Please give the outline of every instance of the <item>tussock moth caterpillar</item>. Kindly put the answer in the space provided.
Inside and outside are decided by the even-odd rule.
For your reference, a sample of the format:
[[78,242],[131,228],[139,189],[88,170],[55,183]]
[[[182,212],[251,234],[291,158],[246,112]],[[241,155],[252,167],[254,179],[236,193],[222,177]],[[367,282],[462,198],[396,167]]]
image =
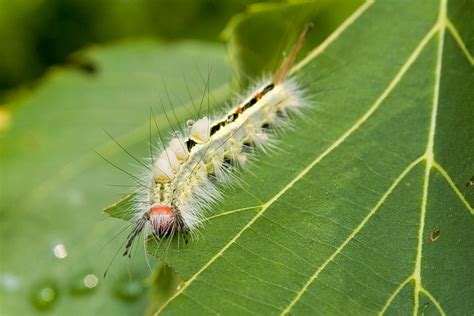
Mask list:
[[254,150],[265,149],[273,145],[272,131],[289,123],[289,113],[299,113],[307,104],[303,90],[295,78],[289,78],[289,73],[312,25],[307,25],[295,45],[271,79],[257,86],[238,104],[222,115],[212,118],[206,116],[189,123],[184,133],[174,132],[174,137],[165,145],[160,134],[163,147],[160,154],[149,158],[152,167],[139,179],[137,189],[132,208],[134,227],[127,238],[123,255],[130,255],[135,238],[143,232],[158,239],[179,234],[184,236],[186,241],[189,233],[194,234],[197,228],[203,224],[205,211],[222,198],[221,193],[216,184],[227,183],[234,177],[233,171],[246,163]]

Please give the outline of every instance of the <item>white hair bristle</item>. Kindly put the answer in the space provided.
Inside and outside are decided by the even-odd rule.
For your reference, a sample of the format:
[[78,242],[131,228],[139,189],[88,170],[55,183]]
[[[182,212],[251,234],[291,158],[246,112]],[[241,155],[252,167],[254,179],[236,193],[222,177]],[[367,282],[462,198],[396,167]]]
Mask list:
[[271,80],[266,81],[252,90],[246,98],[221,116],[211,119],[205,116],[195,121],[188,121],[186,132],[182,134],[175,131],[174,136],[167,144],[162,144],[161,152],[155,157],[151,157],[152,167],[141,179],[133,209],[136,226],[129,237],[124,255],[129,254],[133,239],[141,232],[149,232],[158,238],[175,234],[196,234],[196,228],[203,223],[207,210],[223,196],[217,184],[229,184],[236,179],[234,170],[247,164],[256,149],[266,151],[275,147],[274,131],[286,126],[290,123],[289,113],[301,114],[301,109],[307,105],[303,91],[295,79],[287,78],[291,64],[309,29],[308,27],[303,33],[294,49]]

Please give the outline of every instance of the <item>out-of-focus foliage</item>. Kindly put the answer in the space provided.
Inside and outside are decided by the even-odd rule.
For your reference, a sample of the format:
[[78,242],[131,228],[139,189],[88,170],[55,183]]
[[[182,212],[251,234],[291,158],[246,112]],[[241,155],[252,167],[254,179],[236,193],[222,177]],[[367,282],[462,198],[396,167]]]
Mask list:
[[252,0],[138,0],[100,0],[96,1],[80,0],[0,0],[0,96],[16,85],[30,81],[42,74],[48,65],[73,62],[67,58],[72,52],[86,45],[108,41],[126,37],[147,36],[156,36],[163,39],[193,38],[218,41],[218,35],[233,15],[245,9]]

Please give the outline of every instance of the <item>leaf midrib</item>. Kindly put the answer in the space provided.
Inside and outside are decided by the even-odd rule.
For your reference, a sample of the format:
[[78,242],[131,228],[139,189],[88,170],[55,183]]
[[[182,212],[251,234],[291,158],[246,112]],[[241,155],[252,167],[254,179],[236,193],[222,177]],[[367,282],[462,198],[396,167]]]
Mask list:
[[433,107],[431,115],[429,134],[424,160],[426,161],[423,187],[423,195],[420,213],[420,226],[418,236],[417,254],[413,273],[403,282],[399,286],[391,295],[381,310],[380,314],[383,314],[396,296],[407,283],[414,280],[414,303],[413,314],[416,315],[419,307],[419,297],[420,293],[424,294],[435,306],[442,316],[446,314],[438,300],[423,286],[421,275],[421,268],[424,226],[428,196],[429,179],[433,168],[438,171],[447,182],[467,209],[474,215],[474,212],[472,207],[460,192],[449,175],[440,164],[436,162],[434,155],[434,140],[436,129],[436,121],[439,99],[440,84],[442,73],[442,63],[445,33],[446,29],[448,29],[468,61],[473,64],[473,59],[454,26],[447,16],[447,0],[441,0],[439,16],[437,22],[439,35],[437,51],[436,74],[433,97]]

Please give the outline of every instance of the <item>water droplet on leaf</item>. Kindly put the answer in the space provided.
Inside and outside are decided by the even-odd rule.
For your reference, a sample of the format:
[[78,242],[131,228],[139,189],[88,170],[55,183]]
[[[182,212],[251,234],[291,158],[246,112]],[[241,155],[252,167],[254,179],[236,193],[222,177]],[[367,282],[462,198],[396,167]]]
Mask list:
[[97,286],[99,282],[99,281],[98,277],[94,274],[90,273],[83,273],[78,275],[71,280],[70,289],[71,294],[75,295],[79,295],[86,294],[93,292],[94,290]]
[[50,281],[45,282],[41,283],[35,287],[33,289],[31,293],[31,302],[37,309],[42,310],[50,309],[54,305],[58,298],[58,289],[55,283]]
[[61,244],[56,244],[53,249],[53,252],[56,258],[57,257],[59,259],[64,259],[68,254],[66,249],[64,245],[65,244],[59,243]]

